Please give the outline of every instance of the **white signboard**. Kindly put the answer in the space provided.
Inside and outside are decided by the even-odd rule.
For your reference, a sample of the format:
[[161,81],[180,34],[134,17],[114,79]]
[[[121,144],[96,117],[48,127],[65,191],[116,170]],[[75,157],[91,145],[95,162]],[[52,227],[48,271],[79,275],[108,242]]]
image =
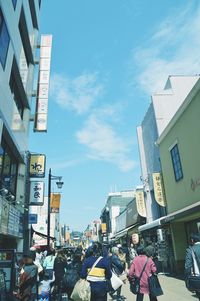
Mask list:
[[31,181],[30,184],[30,205],[36,205],[40,206],[43,205],[44,199],[44,182],[40,181]]
[[40,56],[39,73],[38,84],[37,99],[36,114],[34,131],[39,132],[46,132],[47,130],[47,125],[48,103],[48,96],[49,88],[50,70],[51,53],[52,43],[52,35],[41,35]]

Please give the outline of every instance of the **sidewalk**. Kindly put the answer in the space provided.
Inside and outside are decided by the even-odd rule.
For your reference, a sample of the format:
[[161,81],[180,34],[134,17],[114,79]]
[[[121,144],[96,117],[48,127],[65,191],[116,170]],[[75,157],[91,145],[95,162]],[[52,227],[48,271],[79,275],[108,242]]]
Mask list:
[[[185,282],[182,280],[176,278],[163,275],[159,275],[160,284],[161,284],[164,294],[163,296],[158,297],[158,301],[197,301],[198,299],[194,294],[188,291],[185,286]],[[129,284],[127,281],[126,285],[123,285],[122,290],[122,295],[126,298],[123,300],[128,301],[132,301],[136,300],[136,296],[131,293],[129,289]],[[147,295],[145,295],[144,300],[145,301],[149,301],[149,299]],[[108,300],[108,301],[112,300],[109,295]]]

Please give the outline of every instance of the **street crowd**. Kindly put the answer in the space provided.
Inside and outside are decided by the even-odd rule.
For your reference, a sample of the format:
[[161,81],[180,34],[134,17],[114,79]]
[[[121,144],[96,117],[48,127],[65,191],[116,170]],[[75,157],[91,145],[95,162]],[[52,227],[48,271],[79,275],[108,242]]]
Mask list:
[[[73,248],[62,248],[56,251],[52,249],[47,251],[31,250],[23,256],[23,260],[19,264],[18,287],[15,293],[16,300],[27,301],[45,300],[48,301],[72,300],[77,301],[107,301],[108,292],[112,300],[122,301],[124,298],[121,294],[122,285],[128,281],[130,282],[130,289],[132,293],[136,295],[136,301],[143,301],[144,295],[147,294],[150,301],[156,301],[158,296],[163,294],[163,292],[156,274],[157,269],[156,264],[155,249],[150,240],[136,245],[131,243],[129,247],[126,246],[102,244],[98,242],[94,242],[86,250],[80,246]],[[192,252],[194,251],[197,258],[197,265],[199,264],[200,254],[200,236],[196,234],[191,237],[191,246],[186,250],[185,273],[187,279],[193,268],[193,256]],[[196,292],[199,299],[200,285]],[[88,289],[88,295],[83,293]]]

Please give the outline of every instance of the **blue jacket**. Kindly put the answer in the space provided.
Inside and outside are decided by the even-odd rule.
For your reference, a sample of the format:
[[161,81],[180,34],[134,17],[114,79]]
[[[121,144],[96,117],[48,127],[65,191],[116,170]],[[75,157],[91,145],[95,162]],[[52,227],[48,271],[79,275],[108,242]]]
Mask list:
[[[92,272],[90,276],[95,276],[93,277],[97,279],[97,281],[90,281],[91,289],[93,291],[98,295],[99,294],[100,296],[103,290],[105,294],[105,291],[107,286],[106,279],[110,279],[112,275],[111,269],[110,266],[110,261],[108,257],[102,257],[102,258],[91,272]],[[97,259],[99,257],[91,256],[84,260],[81,273],[81,278],[82,278],[86,279],[91,268]],[[104,280],[101,279],[104,278]]]

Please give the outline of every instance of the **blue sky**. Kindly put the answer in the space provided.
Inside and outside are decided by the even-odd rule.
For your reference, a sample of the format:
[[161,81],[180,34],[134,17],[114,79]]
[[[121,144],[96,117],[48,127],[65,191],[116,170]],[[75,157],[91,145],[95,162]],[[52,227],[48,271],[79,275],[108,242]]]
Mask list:
[[[56,5],[54,1],[42,0],[40,29],[42,34],[53,34],[53,47],[52,52],[48,123],[48,133],[44,134],[31,133],[30,142],[30,150],[34,152],[45,153],[47,157],[47,173],[50,166],[54,175],[62,175],[65,183],[62,192],[61,221],[74,230],[84,230],[89,223],[99,217],[101,210],[105,204],[108,193],[115,190],[133,189],[136,185],[140,185],[140,166],[136,133],[136,128],[141,122],[150,102],[151,94],[163,88],[168,76],[172,74],[199,74],[200,66],[200,57],[199,53],[200,45],[200,6],[198,0],[189,1],[185,0],[80,0],[59,0]],[[54,184],[52,190],[56,190]]]

